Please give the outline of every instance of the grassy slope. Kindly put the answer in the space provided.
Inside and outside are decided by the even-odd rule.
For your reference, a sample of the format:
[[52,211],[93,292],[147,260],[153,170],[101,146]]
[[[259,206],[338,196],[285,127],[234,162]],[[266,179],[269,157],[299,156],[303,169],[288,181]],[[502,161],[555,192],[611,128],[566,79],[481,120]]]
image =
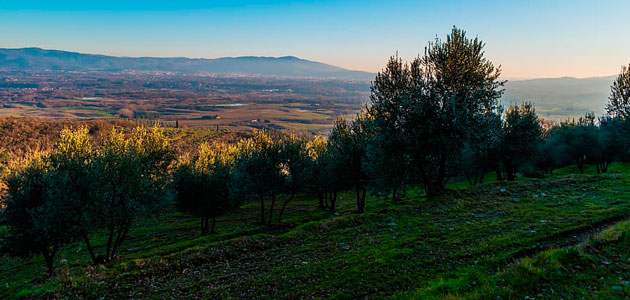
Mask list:
[[[508,184],[498,183],[452,192],[439,199],[426,200],[415,190],[409,191],[405,203],[392,204],[388,199],[370,199],[367,213],[363,215],[352,214],[353,203],[350,193],[341,197],[340,217],[315,209],[313,199],[300,199],[291,205],[285,228],[266,233],[255,224],[257,208],[253,203],[222,219],[219,225],[220,235],[201,237],[195,235],[197,221],[175,213],[136,227],[120,260],[102,268],[83,267],[88,258],[76,251],[81,244],[74,245],[62,254],[70,263],[61,267],[61,275],[56,280],[30,282],[34,274],[42,274],[43,268],[39,258],[27,261],[2,258],[0,281],[6,283],[5,297],[18,293],[54,296],[49,290],[68,295],[123,297],[179,298],[189,296],[245,298],[260,297],[291,298],[310,297],[354,298],[373,295],[403,298],[458,298],[464,295],[474,298],[487,298],[491,296],[534,296],[551,290],[537,291],[543,287],[536,282],[549,282],[550,289],[570,292],[570,276],[581,276],[577,267],[561,275],[545,278],[547,262],[543,259],[555,250],[568,255],[550,255],[573,264],[585,251],[571,246],[581,241],[588,231],[607,226],[630,215],[630,174],[626,166],[616,165],[608,175],[561,175],[542,180],[525,180]],[[583,266],[584,276],[594,289],[601,290],[613,283],[623,289],[600,295],[621,295],[628,290],[612,271],[596,273]],[[627,255],[616,251],[627,245],[627,235],[618,234],[616,239],[610,239],[607,261],[619,268],[627,273]],[[540,277],[540,281],[527,281],[529,274],[522,270],[528,270]],[[571,173],[571,170],[559,170],[559,174]],[[561,248],[537,255],[549,248]],[[555,283],[556,276],[566,281]],[[588,291],[576,295],[594,295]],[[576,291],[584,285],[575,283]]]
[[456,278],[437,281],[427,287],[408,293],[398,294],[397,298],[407,299],[414,298],[420,299],[431,298],[458,299],[525,299],[529,298],[556,299],[627,299],[630,295],[630,221],[620,221],[578,245],[551,249],[519,260],[498,272],[489,271],[482,267],[472,266],[463,270]]

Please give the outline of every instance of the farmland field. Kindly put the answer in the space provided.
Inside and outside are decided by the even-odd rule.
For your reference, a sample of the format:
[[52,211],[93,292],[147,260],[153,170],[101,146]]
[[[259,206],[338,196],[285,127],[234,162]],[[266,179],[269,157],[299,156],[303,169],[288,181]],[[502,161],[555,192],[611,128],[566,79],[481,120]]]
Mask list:
[[254,128],[264,128],[325,134],[329,131],[335,118],[341,116],[352,116],[359,111],[363,102],[367,101],[370,83],[364,82],[315,79],[304,78],[300,79],[277,77],[235,76],[214,76],[142,73],[119,74],[86,72],[82,73],[10,73],[1,74],[5,82],[0,82],[0,117],[17,116],[56,119],[109,119],[118,118],[140,120],[158,120],[172,126],[203,127],[217,127],[237,131],[248,131]]

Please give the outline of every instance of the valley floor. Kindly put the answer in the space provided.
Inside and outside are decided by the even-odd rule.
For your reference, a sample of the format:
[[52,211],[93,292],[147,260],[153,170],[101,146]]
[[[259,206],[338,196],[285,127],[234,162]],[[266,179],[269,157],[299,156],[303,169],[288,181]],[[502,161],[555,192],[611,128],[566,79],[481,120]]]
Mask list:
[[566,169],[544,179],[526,179],[510,183],[493,183],[471,188],[458,188],[437,199],[425,199],[419,189],[410,188],[400,204],[383,197],[369,197],[366,214],[354,214],[353,193],[343,194],[336,214],[316,209],[316,199],[304,197],[291,203],[283,227],[265,231],[258,224],[257,206],[253,203],[219,219],[217,226],[218,234],[198,237],[198,220],[175,213],[147,221],[135,228],[119,260],[102,267],[89,266],[81,244],[72,245],[61,254],[67,263],[58,265],[59,275],[53,280],[43,280],[44,267],[39,258],[25,260],[0,257],[0,281],[5,286],[0,297],[55,298],[233,298],[242,299],[265,298],[320,298],[481,299],[574,298],[627,299],[630,295],[630,203],[630,167],[625,165],[612,165],[610,173],[601,175],[578,175]]

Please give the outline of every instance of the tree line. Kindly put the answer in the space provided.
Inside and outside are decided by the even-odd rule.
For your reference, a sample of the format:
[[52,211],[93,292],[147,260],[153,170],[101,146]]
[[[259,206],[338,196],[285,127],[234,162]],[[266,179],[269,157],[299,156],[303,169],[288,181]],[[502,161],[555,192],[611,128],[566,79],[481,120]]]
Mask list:
[[505,108],[499,101],[503,94],[505,81],[499,80],[501,70],[484,57],[484,43],[477,38],[467,38],[465,31],[454,28],[444,41],[437,38],[426,47],[423,55],[406,64],[396,55],[391,57],[385,69],[378,73],[371,87],[371,100],[353,121],[338,120],[329,140],[339,140],[344,146],[340,152],[346,155],[347,170],[356,185],[388,191],[395,201],[406,184],[420,184],[430,198],[443,192],[449,179],[459,176],[466,177],[471,185],[481,183],[488,174],[495,174],[497,180],[515,180],[518,174],[531,177],[540,177],[558,168],[574,164],[583,174],[585,164],[594,165],[598,173],[606,172],[613,161],[628,161],[630,151],[630,67],[624,67],[612,85],[606,114],[597,118],[592,111],[577,119],[570,119],[556,124],[540,119],[531,103],[513,104]]
[[[313,195],[319,208],[335,211],[338,192],[352,190],[355,195],[357,213],[365,212],[367,191],[386,193],[395,201],[401,198],[407,185],[420,185],[429,198],[443,193],[450,178],[464,176],[471,185],[483,183],[486,176],[496,176],[497,180],[514,180],[519,176],[543,176],[558,168],[573,164],[583,173],[585,164],[593,164],[598,172],[606,172],[611,162],[630,160],[630,67],[624,68],[613,84],[606,115],[598,118],[591,112],[578,119],[551,125],[538,117],[532,104],[526,102],[505,108],[499,103],[505,82],[498,79],[502,71],[484,56],[484,43],[477,38],[468,38],[463,30],[454,28],[445,40],[436,39],[428,44],[423,55],[406,64],[395,54],[372,83],[370,101],[354,119],[338,118],[327,138],[260,130],[234,143],[220,142],[205,143],[178,158],[162,128],[141,126],[127,131],[115,128],[99,143],[91,142],[88,128],[63,128],[53,150],[32,154],[12,161],[4,180],[8,188],[2,211],[2,222],[10,228],[3,242],[3,251],[18,255],[42,254],[51,275],[56,252],[67,243],[82,241],[94,264],[104,263],[116,257],[132,226],[141,217],[154,214],[171,203],[179,210],[199,217],[201,234],[216,232],[216,218],[248,201],[259,203],[261,225],[268,226],[281,225],[286,206],[299,194]],[[105,236],[106,244],[101,247],[93,247],[96,236]]]

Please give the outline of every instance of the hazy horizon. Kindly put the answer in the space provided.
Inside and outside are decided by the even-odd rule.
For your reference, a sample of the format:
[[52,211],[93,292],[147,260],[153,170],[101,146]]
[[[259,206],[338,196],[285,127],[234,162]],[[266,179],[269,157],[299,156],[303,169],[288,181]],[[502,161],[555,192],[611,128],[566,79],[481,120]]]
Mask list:
[[136,57],[175,57],[208,58],[243,56],[294,56],[354,70],[376,72],[381,70],[389,57],[397,52],[407,61],[421,53],[427,43],[437,37],[444,38],[453,25],[466,30],[470,36],[479,36],[486,44],[486,55],[497,65],[502,65],[504,79],[515,80],[542,78],[573,77],[578,78],[610,76],[618,73],[622,66],[630,63],[630,36],[624,32],[630,25],[624,13],[630,10],[630,2],[614,0],[593,3],[586,1],[533,1],[468,3],[462,0],[439,3],[424,1],[403,1],[391,5],[379,2],[335,1],[238,1],[227,3],[212,1],[182,1],[175,3],[163,1],[111,1],[99,4],[68,0],[54,2],[5,0],[0,2],[0,48],[35,47],[84,53]]

